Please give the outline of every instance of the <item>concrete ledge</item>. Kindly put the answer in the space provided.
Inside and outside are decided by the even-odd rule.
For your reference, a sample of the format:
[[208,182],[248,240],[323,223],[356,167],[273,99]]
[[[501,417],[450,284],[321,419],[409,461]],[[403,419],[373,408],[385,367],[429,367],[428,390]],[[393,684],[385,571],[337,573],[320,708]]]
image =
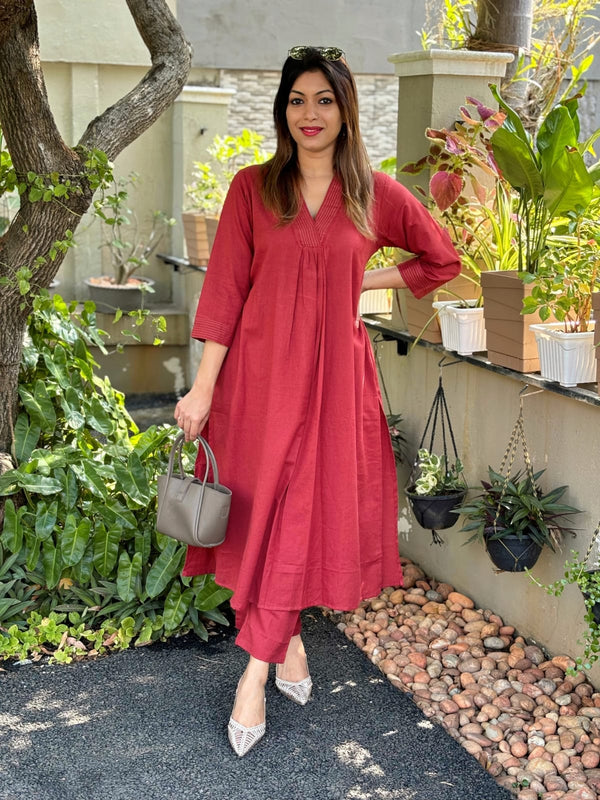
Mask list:
[[395,65],[395,75],[401,77],[423,75],[467,75],[471,77],[482,76],[493,78],[502,78],[506,70],[506,65],[514,60],[514,55],[510,53],[491,51],[450,50],[432,49],[390,55],[387,60]]

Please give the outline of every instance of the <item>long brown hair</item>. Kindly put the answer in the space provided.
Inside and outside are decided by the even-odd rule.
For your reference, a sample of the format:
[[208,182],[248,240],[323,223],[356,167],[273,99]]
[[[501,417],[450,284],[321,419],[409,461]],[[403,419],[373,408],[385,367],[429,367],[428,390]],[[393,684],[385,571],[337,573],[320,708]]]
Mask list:
[[297,156],[297,147],[288,129],[286,114],[291,89],[299,76],[308,71],[321,71],[331,86],[341,113],[342,127],[337,140],[334,161],[334,169],[341,182],[347,214],[360,232],[367,236],[372,237],[369,219],[373,196],[373,176],[366,149],[360,135],[358,111],[358,97],[355,81],[344,60],[328,61],[323,58],[317,49],[308,48],[307,53],[301,60],[288,57],[283,67],[280,84],[275,98],[273,111],[277,138],[277,145],[274,157],[263,166],[263,177],[261,191],[263,202],[284,224],[292,221],[298,214],[300,207],[300,175]]

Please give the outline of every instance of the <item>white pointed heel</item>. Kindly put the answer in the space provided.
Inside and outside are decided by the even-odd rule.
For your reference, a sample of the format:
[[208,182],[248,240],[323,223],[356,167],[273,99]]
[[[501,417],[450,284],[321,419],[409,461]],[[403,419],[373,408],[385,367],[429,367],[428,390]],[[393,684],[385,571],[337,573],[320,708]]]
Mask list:
[[228,727],[228,738],[231,746],[235,753],[240,757],[244,756],[262,739],[265,734],[266,728],[266,696],[265,698],[265,721],[255,726],[247,727],[243,725],[230,716]]
[[276,665],[276,672],[275,683],[278,690],[285,696],[294,702],[303,706],[307,704],[311,696],[313,683],[310,674],[306,678],[296,682],[284,680],[278,677],[278,669],[279,665]]

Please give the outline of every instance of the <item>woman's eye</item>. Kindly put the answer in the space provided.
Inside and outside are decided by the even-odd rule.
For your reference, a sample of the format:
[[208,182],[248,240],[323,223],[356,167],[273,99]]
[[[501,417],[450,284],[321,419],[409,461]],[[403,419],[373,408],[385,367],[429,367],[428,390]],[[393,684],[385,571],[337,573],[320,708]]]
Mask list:
[[302,103],[302,99],[297,97],[291,99],[290,102],[291,105],[299,105]]
[[319,102],[322,104],[330,104],[333,102],[331,98],[326,97],[322,97]]

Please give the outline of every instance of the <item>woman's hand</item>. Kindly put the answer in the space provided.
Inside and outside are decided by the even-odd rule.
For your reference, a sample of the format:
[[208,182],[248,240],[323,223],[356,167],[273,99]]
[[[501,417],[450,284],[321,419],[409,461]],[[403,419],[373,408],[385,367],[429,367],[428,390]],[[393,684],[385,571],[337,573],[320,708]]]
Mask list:
[[205,426],[208,419],[212,402],[213,391],[212,387],[208,388],[201,384],[195,383],[191,390],[179,400],[175,408],[174,416],[178,425],[185,434],[186,441],[194,440],[200,435]]

